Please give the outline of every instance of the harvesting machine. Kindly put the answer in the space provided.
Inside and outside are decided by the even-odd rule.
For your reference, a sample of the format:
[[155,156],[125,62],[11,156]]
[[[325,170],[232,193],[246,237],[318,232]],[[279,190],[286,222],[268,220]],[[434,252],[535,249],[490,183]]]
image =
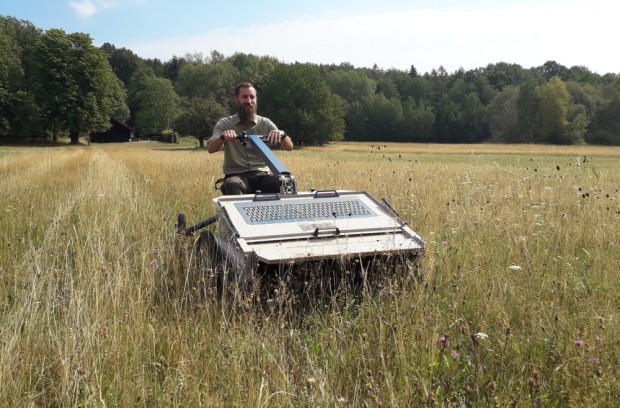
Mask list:
[[295,178],[264,142],[265,136],[248,134],[237,135],[238,141],[245,144],[249,143],[265,160],[273,174],[279,176],[281,192],[273,194],[224,195],[213,199],[217,212],[215,216],[188,227],[185,214],[178,213],[177,234],[190,237],[198,231],[212,224],[216,227],[204,230],[195,241],[200,255],[207,256],[214,270],[219,269],[238,284],[243,284],[257,276],[263,276],[285,271],[294,277],[297,272],[303,270],[305,280],[310,273],[316,279],[328,278],[336,270],[369,272],[386,265],[403,268],[415,264],[425,245],[421,237],[409,227],[386,200],[378,201],[365,191],[329,190],[298,192]]

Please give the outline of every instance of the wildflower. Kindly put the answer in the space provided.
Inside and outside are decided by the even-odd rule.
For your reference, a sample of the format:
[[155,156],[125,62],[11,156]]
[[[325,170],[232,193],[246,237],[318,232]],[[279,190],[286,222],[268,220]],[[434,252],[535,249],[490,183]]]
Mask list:
[[442,240],[442,245],[444,246],[448,246],[449,244],[450,243],[446,240],[444,240],[443,242]]
[[590,359],[590,363],[595,366],[598,366],[600,363],[600,358],[596,356],[595,356]]
[[508,266],[509,269],[518,271],[524,269],[521,266],[513,264],[512,264]]
[[578,339],[574,341],[574,345],[578,347],[583,347],[584,345],[584,341],[582,339]]
[[488,384],[489,389],[492,391],[494,391],[497,387],[497,385],[495,381],[490,381]]
[[441,348],[446,348],[449,344],[449,340],[447,335],[446,335],[439,337],[438,342]]
[[460,356],[459,355],[458,351],[454,350],[452,350],[450,354],[451,354],[451,358],[452,356],[455,360],[456,359]]
[[475,333],[473,336],[478,339],[487,339],[489,336],[487,334],[480,332],[479,333]]

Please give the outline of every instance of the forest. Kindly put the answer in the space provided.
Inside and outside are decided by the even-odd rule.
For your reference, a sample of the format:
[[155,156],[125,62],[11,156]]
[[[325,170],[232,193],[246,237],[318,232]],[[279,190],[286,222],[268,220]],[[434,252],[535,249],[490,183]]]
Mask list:
[[259,96],[259,114],[269,117],[301,145],[322,145],[335,141],[377,141],[443,143],[512,143],[620,145],[620,73],[597,74],[584,66],[565,67],[552,59],[537,67],[527,68],[508,62],[496,62],[474,69],[448,72],[441,66],[428,72],[417,72],[414,60],[408,71],[370,67],[356,67],[346,62],[330,65],[280,62],[277,57],[238,53],[226,57],[214,48],[208,56],[198,52],[174,57],[167,61],[142,58],[131,50],[106,43],[97,48],[87,33],[66,33],[59,29],[41,30],[30,22],[0,15],[0,142],[8,143],[58,139],[68,135],[74,144],[90,133],[109,129],[111,117],[130,126],[138,137],[156,134],[173,134],[196,137],[201,147],[211,134],[217,119],[233,111],[232,94],[235,83],[248,80],[255,85]]

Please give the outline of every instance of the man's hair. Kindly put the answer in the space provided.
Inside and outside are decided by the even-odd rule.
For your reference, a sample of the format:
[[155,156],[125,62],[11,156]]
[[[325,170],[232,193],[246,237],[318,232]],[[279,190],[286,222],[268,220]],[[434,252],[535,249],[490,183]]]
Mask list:
[[242,88],[254,88],[253,84],[249,82],[242,82],[238,84],[237,84],[235,88],[235,93],[234,91],[235,96],[239,96],[240,90]]

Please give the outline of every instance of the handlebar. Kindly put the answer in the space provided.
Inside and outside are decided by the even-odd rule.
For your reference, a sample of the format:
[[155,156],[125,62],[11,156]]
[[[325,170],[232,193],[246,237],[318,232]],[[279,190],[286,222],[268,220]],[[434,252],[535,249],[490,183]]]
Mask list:
[[[246,132],[242,132],[241,134],[236,135],[236,138],[238,142],[244,143],[244,144],[248,142],[250,136]],[[264,135],[255,135],[257,136],[264,142],[268,141],[268,135],[266,134]],[[282,130],[280,137],[280,141],[287,137],[288,135],[284,132]],[[224,134],[220,135],[220,139],[223,140],[225,139]]]

